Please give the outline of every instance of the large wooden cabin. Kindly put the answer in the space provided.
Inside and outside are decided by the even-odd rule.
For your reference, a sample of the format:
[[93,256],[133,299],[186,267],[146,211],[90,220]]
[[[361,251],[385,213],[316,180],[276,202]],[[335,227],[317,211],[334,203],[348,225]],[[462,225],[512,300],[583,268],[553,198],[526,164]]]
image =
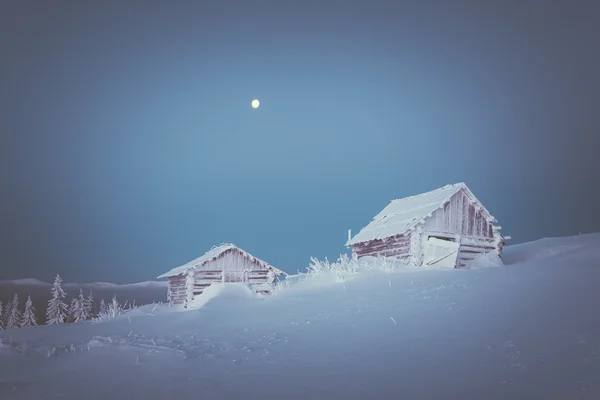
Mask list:
[[197,296],[201,295],[206,288],[214,284],[229,282],[237,282],[246,284],[257,293],[270,294],[278,276],[286,274],[284,272],[255,257],[232,244],[222,244],[212,248],[202,256],[159,276],[158,278],[168,278],[168,303],[173,304],[182,304],[186,306]]
[[500,233],[501,227],[493,224],[497,221],[477,199],[464,183],[452,184],[433,191],[393,201],[385,208],[365,227],[355,237],[350,237],[346,244],[352,251],[353,257],[358,259],[368,256],[392,258],[413,266],[454,267],[469,267],[477,257],[494,251],[501,259],[505,239]]

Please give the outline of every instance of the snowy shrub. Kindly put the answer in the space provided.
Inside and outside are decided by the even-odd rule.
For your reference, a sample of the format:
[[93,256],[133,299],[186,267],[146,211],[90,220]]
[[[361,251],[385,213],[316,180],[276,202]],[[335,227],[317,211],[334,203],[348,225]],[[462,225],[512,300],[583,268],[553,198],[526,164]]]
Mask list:
[[101,301],[101,309],[97,317],[92,320],[95,322],[101,322],[110,320],[115,318],[120,315],[124,314],[136,308],[134,304],[128,305],[126,304],[123,306],[117,301],[116,294],[108,305],[104,305],[104,310],[102,306],[103,301]]
[[351,258],[346,254],[344,254],[339,257],[337,261],[332,264],[326,257],[324,261],[316,259],[318,258],[311,257],[311,262],[307,268],[307,275],[312,276],[328,273],[335,273],[340,279],[346,274],[353,274],[359,271],[359,265],[357,261]]
[[4,328],[4,309],[1,301],[0,304],[0,330],[3,330]]
[[333,263],[329,262],[327,258],[323,261],[319,260],[315,258],[311,258],[311,262],[307,268],[307,276],[311,277],[326,273],[335,273],[339,279],[343,279],[347,274],[354,274],[363,271],[376,271],[391,272],[408,265],[399,260],[383,257],[364,257],[358,260],[350,257],[345,253],[339,257],[337,261]]
[[57,324],[64,323],[66,319],[68,310],[68,306],[64,302],[64,298],[67,296],[62,288],[62,278],[57,274],[51,290],[51,297],[49,301],[46,314],[47,324]]

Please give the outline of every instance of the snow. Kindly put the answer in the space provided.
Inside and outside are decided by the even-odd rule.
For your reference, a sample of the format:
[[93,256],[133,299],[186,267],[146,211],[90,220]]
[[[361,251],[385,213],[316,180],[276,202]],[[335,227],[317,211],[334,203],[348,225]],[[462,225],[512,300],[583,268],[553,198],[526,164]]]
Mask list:
[[348,246],[377,239],[381,239],[397,235],[402,235],[421,223],[436,210],[441,207],[457,193],[461,190],[466,190],[470,197],[475,200],[478,204],[493,221],[494,219],[489,213],[476,199],[465,183],[456,183],[428,192],[417,195],[391,201],[391,203],[375,216],[372,221],[350,240],[345,244]]
[[239,283],[224,283],[222,284],[212,285],[204,289],[203,293],[200,295],[195,297],[190,303],[189,308],[193,310],[198,309],[217,298],[232,298],[238,300],[249,299],[253,299],[258,297],[247,285]]
[[239,284],[224,284],[206,290],[204,302],[191,312],[169,306],[144,306],[105,322],[43,326],[0,331],[0,398],[4,400],[41,398],[130,399],[200,398],[205,399],[253,398],[270,399],[361,399],[366,397],[381,399],[600,399],[600,320],[597,309],[600,299],[597,283],[600,276],[600,233],[566,238],[546,239],[522,245],[506,246],[503,255],[506,266],[468,270],[439,270],[404,268],[391,272],[361,271],[341,276],[335,273],[306,274],[270,297],[253,296]]
[[492,251],[481,255],[477,257],[472,261],[470,269],[475,269],[495,267],[500,267],[504,266],[503,260],[499,257],[497,253]]
[[175,268],[161,275],[156,279],[167,278],[173,276],[181,275],[187,273],[191,268],[200,267],[205,264],[218,257],[226,251],[234,249],[251,258],[260,264],[271,268],[278,274],[282,275],[286,273],[253,256],[243,250],[232,244],[222,244],[218,246],[215,246],[201,256],[185,264]]

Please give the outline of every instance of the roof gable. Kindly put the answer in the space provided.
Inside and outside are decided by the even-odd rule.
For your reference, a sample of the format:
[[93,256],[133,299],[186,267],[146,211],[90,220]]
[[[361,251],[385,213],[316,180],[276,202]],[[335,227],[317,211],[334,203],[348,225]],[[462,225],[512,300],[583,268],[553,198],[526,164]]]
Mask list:
[[228,243],[226,244],[222,244],[218,246],[213,246],[211,249],[201,256],[185,264],[175,268],[157,277],[158,279],[173,276],[185,274],[189,269],[202,266],[216,259],[228,251],[236,251],[251,259],[262,266],[272,269],[278,275],[286,273],[272,266],[266,262],[253,256],[245,251],[232,244]]
[[417,195],[391,201],[390,204],[374,217],[372,221],[366,226],[356,235],[347,242],[345,246],[351,246],[356,244],[403,234],[414,229],[418,225],[424,222],[426,218],[431,216],[433,212],[442,207],[455,195],[462,190],[472,202],[477,204],[482,210],[483,214],[492,222],[496,222],[494,218],[477,199],[464,183],[459,183],[451,185],[447,185],[441,188],[428,192]]

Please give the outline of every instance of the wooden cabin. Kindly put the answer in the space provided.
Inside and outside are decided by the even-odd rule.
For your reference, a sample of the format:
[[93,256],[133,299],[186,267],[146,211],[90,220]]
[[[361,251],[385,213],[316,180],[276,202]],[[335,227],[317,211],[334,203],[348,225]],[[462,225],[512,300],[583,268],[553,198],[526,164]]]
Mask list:
[[378,214],[354,237],[349,236],[346,246],[350,248],[355,259],[368,256],[394,258],[412,266],[422,266],[460,268],[468,268],[478,256],[494,252],[501,258],[505,239],[500,233],[501,226],[494,225],[497,221],[472,193],[464,183],[458,183],[425,193],[393,201]]
[[197,296],[201,295],[206,288],[214,284],[229,282],[245,283],[255,292],[263,294],[270,294],[278,276],[285,275],[284,272],[255,257],[232,244],[222,244],[212,248],[202,256],[159,276],[158,278],[168,278],[168,303],[173,304],[182,304],[186,306]]

